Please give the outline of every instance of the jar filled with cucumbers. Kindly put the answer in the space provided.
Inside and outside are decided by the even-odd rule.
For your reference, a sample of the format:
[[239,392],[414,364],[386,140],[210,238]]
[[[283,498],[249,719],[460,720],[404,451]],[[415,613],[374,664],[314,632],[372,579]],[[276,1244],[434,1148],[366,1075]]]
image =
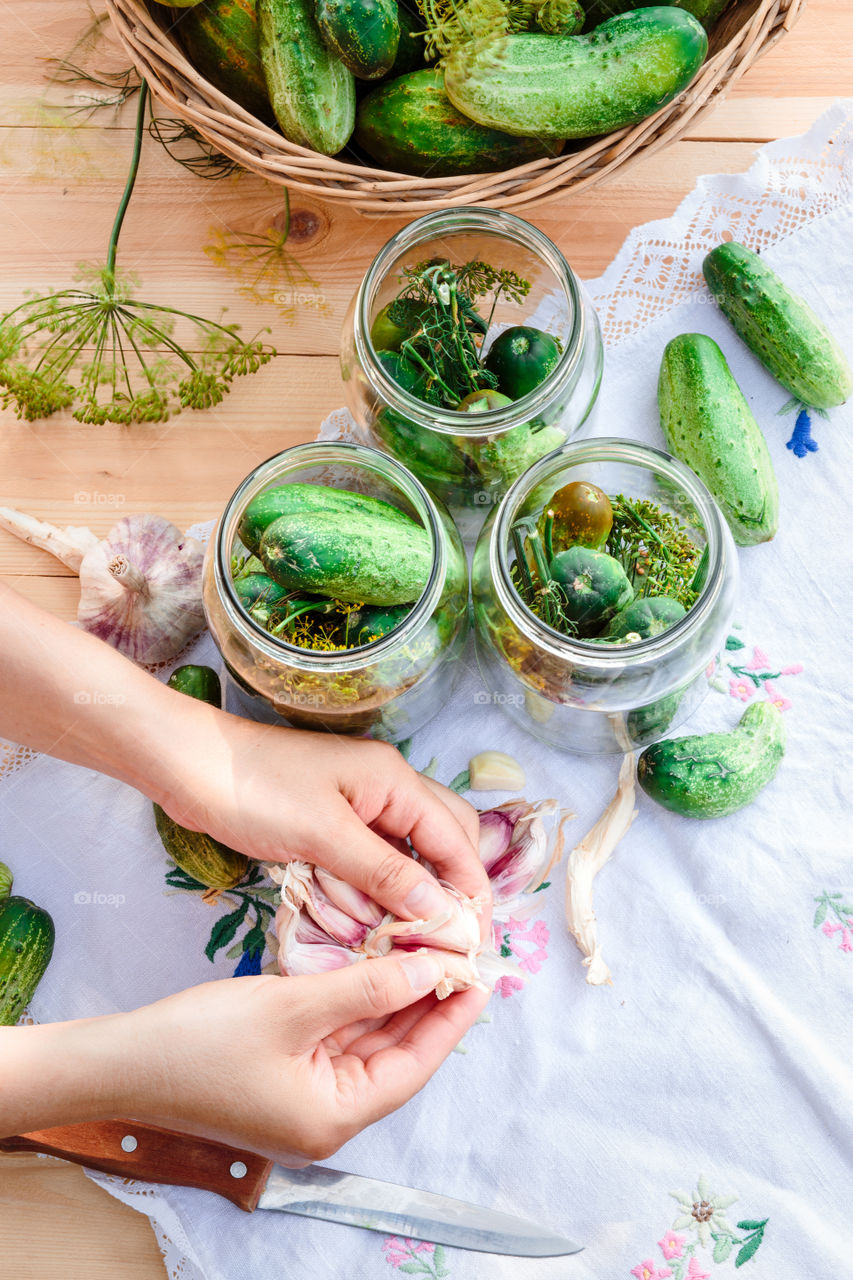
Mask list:
[[464,536],[475,533],[489,507],[499,501],[511,483],[536,460],[564,444],[584,423],[598,395],[604,353],[598,321],[581,284],[556,246],[539,230],[513,215],[493,210],[458,208],[427,215],[397,233],[377,255],[352,302],[343,330],[341,364],[349,408],[370,442],[403,462],[453,513]]
[[553,747],[588,754],[621,753],[657,741],[691,715],[707,690],[706,671],[724,641],[731,619],[737,584],[737,556],[729,528],[712,496],[691,469],[662,451],[615,437],[574,442],[532,466],[513,486],[482,529],[474,554],[473,591],[477,653],[482,675],[496,702],[524,727]]
[[231,679],[230,695],[252,718],[401,742],[427,722],[449,699],[468,629],[468,572],[461,541],[450,516],[398,461],[367,447],[338,441],[297,445],[263,463],[246,478],[230,500],[211,539],[204,570],[204,605],[208,624]]

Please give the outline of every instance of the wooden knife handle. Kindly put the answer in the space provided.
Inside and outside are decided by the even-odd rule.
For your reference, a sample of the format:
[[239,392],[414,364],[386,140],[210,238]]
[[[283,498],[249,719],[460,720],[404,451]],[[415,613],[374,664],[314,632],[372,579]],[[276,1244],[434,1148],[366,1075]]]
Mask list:
[[97,1170],[130,1178],[208,1190],[228,1199],[245,1211],[253,1211],[266,1184],[273,1162],[265,1157],[201,1138],[128,1120],[119,1119],[57,1127],[0,1139],[0,1150],[9,1152],[22,1151],[42,1152]]

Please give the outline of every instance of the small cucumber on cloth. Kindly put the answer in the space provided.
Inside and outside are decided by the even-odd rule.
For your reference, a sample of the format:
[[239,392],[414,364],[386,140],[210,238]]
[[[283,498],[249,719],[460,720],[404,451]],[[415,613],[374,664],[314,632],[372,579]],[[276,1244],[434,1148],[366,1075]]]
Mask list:
[[659,378],[658,395],[661,425],[669,450],[699,475],[720,505],[738,544],[751,545],[772,539],[778,528],[778,485],[766,441],[717,343],[703,334],[683,334],[671,340],[664,351]]
[[702,267],[706,281],[718,304],[745,343],[781,384],[806,407],[827,409],[844,403],[853,389],[853,372],[845,355],[829,330],[802,297],[793,293],[777,273],[752,250],[738,242],[720,244],[706,256]]
[[638,764],[638,782],[648,796],[664,807],[684,816],[705,819],[726,816],[751,803],[776,774],[785,750],[785,728],[782,713],[771,701],[761,701],[749,706],[732,732],[691,736],[662,741],[642,752]]

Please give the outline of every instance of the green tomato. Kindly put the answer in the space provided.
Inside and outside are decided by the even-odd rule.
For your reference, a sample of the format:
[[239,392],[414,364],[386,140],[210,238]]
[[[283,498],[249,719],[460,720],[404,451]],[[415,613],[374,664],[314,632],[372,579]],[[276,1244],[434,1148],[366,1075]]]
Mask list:
[[470,413],[479,413],[497,410],[505,407],[513,403],[509,397],[495,390],[489,389],[480,389],[469,393],[462,399],[456,407],[456,411]]
[[384,351],[399,352],[402,342],[413,335],[418,328],[425,310],[425,303],[403,298],[393,300],[380,310],[372,324],[370,332],[371,343],[378,354]]
[[629,603],[633,597],[633,589],[621,564],[614,558],[602,552],[579,546],[574,546],[556,555],[550,565],[551,578],[562,588],[562,607],[566,617],[580,628],[596,629],[615,613]]
[[537,388],[557,365],[561,354],[559,345],[553,336],[537,328],[529,326],[514,326],[500,333],[489,349],[484,361],[485,367],[497,377],[499,390],[513,401],[519,400]]
[[545,523],[549,514],[553,515],[552,543],[555,550],[563,550],[578,544],[598,550],[602,549],[612,529],[613,517],[612,505],[606,493],[594,484],[584,481],[575,481],[564,486],[555,492],[546,506],[539,524],[540,534],[544,537]]

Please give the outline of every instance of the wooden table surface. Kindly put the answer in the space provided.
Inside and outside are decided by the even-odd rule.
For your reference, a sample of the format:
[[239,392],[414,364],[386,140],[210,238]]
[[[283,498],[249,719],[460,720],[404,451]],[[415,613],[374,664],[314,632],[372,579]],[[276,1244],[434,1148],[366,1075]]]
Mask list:
[[[269,324],[279,356],[257,375],[240,381],[218,409],[185,413],[167,423],[128,427],[80,425],[61,413],[44,422],[26,423],[0,410],[0,501],[59,524],[79,524],[105,532],[119,513],[161,512],[182,527],[217,515],[240,479],[259,461],[291,444],[313,438],[324,416],[343,401],[337,357],[340,326],[351,294],[375,252],[404,219],[369,219],[311,199],[293,198],[292,279],[282,274],[266,292],[280,294],[278,302],[251,296],[257,265],[228,245],[282,223],[282,194],[251,174],[214,182],[191,176],[146,139],[139,178],[121,240],[119,263],[142,278],[145,297],[174,303],[197,314],[216,316],[223,305],[247,333]],[[91,10],[67,0],[1,0],[0,5],[0,199],[4,234],[0,240],[0,312],[20,302],[24,291],[63,287],[79,261],[102,259],[129,158],[132,107],[116,115],[108,107],[89,117],[69,114],[82,89],[46,87],[50,56],[67,56],[91,20]],[[803,132],[834,98],[852,92],[853,6],[844,0],[810,0],[799,23],[684,140],[577,198],[564,198],[532,216],[586,279],[601,273],[635,224],[669,215],[702,173],[744,171],[761,142]],[[147,1220],[107,1196],[72,1165],[32,1157],[0,1157],[0,1275],[31,1280],[62,1274],[65,1280],[163,1276],[162,1258]],[[77,579],[51,558],[0,532],[0,578],[64,618],[75,617],[78,593]],[[121,67],[127,61],[107,44],[89,56],[90,66]],[[297,304],[286,304],[296,282]]]

